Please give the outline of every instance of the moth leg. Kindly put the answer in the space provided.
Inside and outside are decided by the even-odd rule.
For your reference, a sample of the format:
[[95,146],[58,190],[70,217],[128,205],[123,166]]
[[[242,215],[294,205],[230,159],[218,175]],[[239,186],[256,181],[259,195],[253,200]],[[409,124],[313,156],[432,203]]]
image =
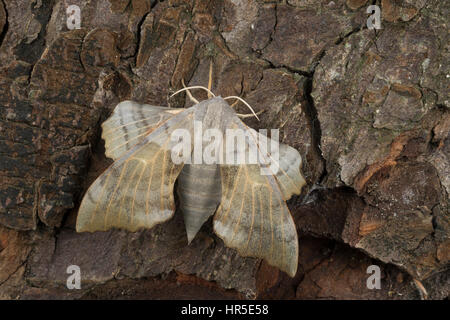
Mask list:
[[[194,98],[188,88],[187,90],[186,88],[187,94],[189,98],[193,103],[197,104],[200,102]],[[186,87],[186,86],[184,82],[184,79],[180,80],[182,81],[182,84],[185,89]]]

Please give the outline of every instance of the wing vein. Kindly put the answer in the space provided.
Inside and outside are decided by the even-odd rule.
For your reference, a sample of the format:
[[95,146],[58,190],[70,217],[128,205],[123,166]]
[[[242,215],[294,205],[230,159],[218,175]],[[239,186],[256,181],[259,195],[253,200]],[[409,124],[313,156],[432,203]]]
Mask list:
[[233,189],[230,200],[229,201],[230,205],[228,205],[228,207],[227,211],[223,217],[223,221],[221,216],[221,219],[224,225],[225,223],[225,221],[229,213],[231,208],[231,204],[233,200],[238,183],[240,174],[242,168],[243,167],[239,166],[239,170],[238,171],[236,180],[234,183]]
[[251,185],[252,191],[251,189],[252,201],[252,220],[249,234],[246,246],[244,251],[247,251],[250,241],[253,231],[254,220],[255,212],[255,207],[254,190],[254,185]]
[[128,165],[128,161],[130,160],[126,160],[124,163],[124,166],[121,171],[119,178],[112,195],[111,196],[110,200],[106,209],[104,221],[104,227],[106,230],[107,225],[107,221],[110,207],[118,189],[121,183],[121,181]]
[[260,241],[259,252],[259,256],[263,256],[261,255],[262,245],[263,234],[264,218],[264,211],[262,205],[261,191],[257,194],[259,195],[260,209],[261,214],[260,235]]
[[[127,123],[121,123],[121,125],[119,126],[115,126],[111,129],[109,130],[105,130],[104,133],[108,133],[109,134],[113,132],[118,130],[123,127],[127,127],[127,126],[141,122],[143,122],[153,118],[157,116],[153,115],[152,117],[147,118],[134,121]],[[109,125],[109,124],[106,120],[103,125]],[[160,118],[158,122],[155,124],[158,124],[161,120],[161,116],[159,116]]]
[[[166,162],[166,155],[167,153],[165,149],[164,150],[164,154],[162,164],[161,184],[160,189],[160,210],[163,211],[164,209],[164,199],[163,195],[164,181]],[[165,147],[167,146],[167,143],[166,142]]]
[[133,199],[131,209],[131,225],[133,225],[134,215],[134,208],[136,195],[138,187],[142,178],[143,174],[147,168],[147,163],[145,163],[139,176],[139,178],[134,191]]
[[[148,221],[149,207],[149,192],[150,192],[153,175],[155,162],[155,157],[152,159],[151,164],[151,170],[150,174],[149,181],[148,185],[145,200],[146,198],[146,216]],[[158,151],[156,155],[159,153],[159,151]]]
[[268,186],[269,192],[269,210],[270,218],[271,236],[271,252],[270,254],[273,259],[274,240],[273,220],[272,203],[272,189],[269,187]]
[[[130,187],[131,183],[133,180],[138,168],[138,165],[136,165],[125,189],[125,192],[123,193],[119,208],[118,213],[119,211],[118,217],[118,221],[120,221],[122,210],[123,205],[125,197],[127,194]],[[139,161],[137,162],[141,163],[143,162]]]
[[233,234],[231,239],[231,243],[233,243],[234,238],[238,228],[239,227],[242,216],[244,203],[246,191],[247,185],[247,179],[246,179],[244,187],[244,191],[243,193],[241,205],[240,210],[239,217],[236,222],[235,229],[234,227]]
[[[100,198],[98,199],[102,199],[102,198],[111,174],[111,171],[107,173],[104,184],[100,193]],[[97,201],[93,214],[91,215],[90,224],[92,224],[94,216],[95,216],[98,209],[98,207],[100,203],[101,202],[97,200]],[[88,191],[89,193],[89,190]]]

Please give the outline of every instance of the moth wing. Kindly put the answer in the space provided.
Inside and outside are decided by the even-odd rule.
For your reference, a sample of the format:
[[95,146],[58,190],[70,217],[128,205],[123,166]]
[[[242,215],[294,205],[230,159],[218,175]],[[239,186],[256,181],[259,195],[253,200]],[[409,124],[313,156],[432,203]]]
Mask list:
[[278,182],[283,193],[284,200],[290,199],[293,194],[300,195],[302,187],[306,184],[306,182],[300,171],[302,164],[302,159],[298,151],[290,146],[285,144],[280,144],[279,147],[279,163],[278,161],[279,169],[275,175]]
[[[256,139],[257,136],[257,143],[260,148],[259,149],[271,164],[269,168],[272,172],[278,183],[283,194],[283,200],[289,200],[293,194],[299,195],[303,186],[307,183],[306,182],[300,171],[302,164],[302,159],[300,153],[294,148],[286,144],[283,144],[266,137],[261,133],[249,128],[250,132]],[[278,150],[271,150],[274,144],[278,144]],[[260,145],[261,143],[265,144],[264,148]],[[270,151],[270,153],[265,151],[265,150]]]
[[156,128],[139,143],[131,148],[111,165],[103,174],[98,177],[86,192],[80,206],[76,226],[77,232],[90,231],[104,231],[114,227],[135,231],[141,228],[150,228],[171,218],[175,209],[173,194],[173,188],[176,179],[183,167],[183,163],[175,164],[171,157],[171,150],[175,142],[171,141],[171,134],[177,129],[187,130],[192,136],[193,126],[193,114],[194,108],[190,108],[174,116]]
[[[298,259],[298,241],[296,228],[291,215],[284,201],[283,193],[274,175],[261,175],[261,166],[257,164],[240,164],[236,165],[221,165],[222,193],[221,203],[214,217],[214,230],[218,236],[224,240],[226,246],[237,249],[241,256],[251,256],[265,259],[269,264],[277,267],[293,277],[297,271]],[[231,122],[230,127],[247,130],[243,123],[237,118]],[[249,138],[245,149],[258,149],[255,139]]]
[[112,114],[106,121],[102,123],[102,137],[105,141],[105,152],[106,156],[115,160],[119,158],[135,145],[139,143],[147,135],[164,122],[172,117],[176,114],[183,111],[183,109],[179,109],[155,106],[144,104],[140,104],[136,102],[127,100],[119,103],[115,108]]

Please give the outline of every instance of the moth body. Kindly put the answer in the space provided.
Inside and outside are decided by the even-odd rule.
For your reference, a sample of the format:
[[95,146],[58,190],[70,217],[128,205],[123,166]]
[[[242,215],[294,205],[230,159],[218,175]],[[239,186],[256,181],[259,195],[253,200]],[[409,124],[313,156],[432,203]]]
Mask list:
[[201,227],[216,210],[221,198],[221,184],[219,166],[214,164],[210,165],[199,164],[201,165],[190,164],[184,166],[178,178],[177,192],[180,202],[180,208],[183,213],[187,236],[189,244],[193,239]]

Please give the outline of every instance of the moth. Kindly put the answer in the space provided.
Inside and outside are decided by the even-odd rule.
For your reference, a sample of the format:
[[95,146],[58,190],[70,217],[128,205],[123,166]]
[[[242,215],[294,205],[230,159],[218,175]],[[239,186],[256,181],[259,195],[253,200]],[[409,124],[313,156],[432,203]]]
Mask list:
[[[279,144],[279,160],[276,164],[278,169],[272,174],[261,174],[263,165],[259,163],[194,163],[174,161],[173,154],[179,141],[174,141],[173,135],[179,128],[190,134],[191,142],[195,142],[195,123],[201,123],[203,130],[212,129],[225,135],[229,129],[245,131],[247,137],[242,148],[233,151],[234,155],[254,149],[261,158],[268,159],[271,154],[262,151],[256,131],[246,126],[225,98],[213,96],[186,109],[162,107],[125,101],[118,104],[111,115],[102,125],[102,137],[105,141],[105,155],[114,160],[113,164],[97,178],[84,195],[79,210],[76,225],[77,232],[105,231],[112,228],[121,228],[134,232],[143,228],[151,228],[170,219],[175,213],[174,187],[176,182],[180,208],[183,214],[189,244],[204,223],[213,215],[213,230],[228,247],[236,249],[240,255],[261,258],[293,277],[296,273],[298,262],[298,239],[295,225],[285,201],[295,194],[299,194],[305,181],[300,172],[302,160],[297,150],[285,144]],[[217,155],[227,156],[227,150],[215,149]],[[203,139],[202,146],[207,148],[209,141]]]

